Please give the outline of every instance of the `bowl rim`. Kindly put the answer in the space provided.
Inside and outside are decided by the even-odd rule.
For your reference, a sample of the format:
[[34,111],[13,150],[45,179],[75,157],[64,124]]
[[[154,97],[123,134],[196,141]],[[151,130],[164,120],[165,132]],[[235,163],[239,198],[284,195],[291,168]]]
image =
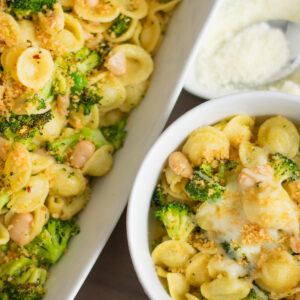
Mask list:
[[[200,104],[189,110],[168,126],[162,134],[158,138],[146,154],[137,174],[130,194],[127,210],[127,221],[126,219],[128,245],[131,259],[139,281],[150,299],[169,300],[171,299],[160,282],[157,275],[153,276],[154,273],[148,274],[144,272],[145,264],[149,266],[149,258],[151,261],[152,269],[155,273],[148,245],[146,250],[143,243],[141,247],[137,232],[138,224],[136,224],[134,217],[140,214],[137,210],[137,204],[140,202],[144,203],[143,208],[149,218],[150,200],[151,198],[143,200],[139,197],[140,180],[151,163],[153,157],[157,158],[159,162],[162,161],[162,166],[165,162],[165,158],[163,159],[156,155],[159,150],[163,146],[163,142],[173,135],[176,130],[179,126],[185,126],[189,120],[194,118],[198,111],[204,111],[208,108],[217,107],[221,107],[235,101],[241,101],[250,102],[249,97],[255,98],[256,97],[265,98],[265,101],[276,101],[293,105],[299,106],[300,113],[300,97],[295,95],[280,92],[262,91],[249,91],[222,96]],[[161,173],[161,169],[152,172],[156,174],[150,177],[156,176],[155,182],[157,182],[158,175]],[[144,232],[148,239],[149,224],[147,218],[147,232]],[[177,138],[178,145],[184,141]],[[218,121],[211,121],[209,125]],[[154,185],[150,188],[153,192]],[[264,115],[257,112],[256,115]],[[204,124],[197,127],[205,126]],[[232,115],[238,114],[234,112]],[[248,114],[255,116],[255,114]],[[159,284],[161,288],[156,285]],[[276,113],[270,113],[272,115]],[[224,113],[224,118],[226,117]]]

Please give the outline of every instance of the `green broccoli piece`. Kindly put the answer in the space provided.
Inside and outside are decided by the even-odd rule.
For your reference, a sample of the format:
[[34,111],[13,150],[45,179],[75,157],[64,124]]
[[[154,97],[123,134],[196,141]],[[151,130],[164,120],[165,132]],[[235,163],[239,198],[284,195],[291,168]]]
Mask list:
[[132,20],[130,17],[120,14],[116,20],[113,23],[108,30],[108,33],[112,36],[116,37],[120,37],[122,34],[126,32],[131,24]]
[[8,203],[10,199],[10,195],[6,192],[2,192],[4,193],[0,193],[0,210]]
[[127,121],[127,116],[126,116],[120,120],[117,124],[110,126],[100,128],[104,136],[113,146],[115,150],[116,151],[123,147],[124,141],[126,137],[127,132],[125,128]]
[[160,182],[159,184],[157,184],[154,190],[152,195],[151,202],[155,207],[161,207],[167,204],[167,194],[164,190]]
[[71,237],[79,233],[79,228],[73,220],[68,221],[64,221],[57,219],[51,218],[48,222],[43,228],[42,232],[31,242],[25,246],[26,251],[28,252],[29,256],[34,257],[42,264],[50,265],[54,264],[58,261],[65,251],[67,247],[69,241]]
[[239,248],[235,249],[228,241],[223,241],[221,244],[222,247],[225,252],[228,256],[229,258],[234,259],[238,259],[239,256],[238,255],[236,251]]
[[100,56],[100,59],[99,63],[98,68],[101,68],[103,65],[107,57],[111,50],[111,46],[106,42],[101,42],[96,50]]
[[18,140],[30,138],[33,138],[44,126],[47,123],[52,119],[52,114],[50,110],[42,114],[26,115],[19,115],[12,113],[7,117],[0,117],[0,133],[4,136],[9,139]]
[[32,94],[24,101],[34,103],[34,105],[36,105],[37,110],[45,109],[47,103],[51,103],[54,98],[53,94],[52,85],[52,80],[50,80],[40,91],[36,92],[32,95]]
[[222,186],[221,186],[217,179],[219,179],[214,177],[212,172],[212,168],[209,168],[206,164],[194,169],[194,174],[192,179],[188,181],[185,187],[185,190],[189,197],[196,201],[207,201],[211,203],[214,203],[220,199],[222,194],[226,189]]
[[55,70],[53,78],[53,84],[54,94],[67,94],[70,90],[72,94],[80,95],[81,91],[88,85],[87,73],[91,70],[97,67],[101,64],[101,55],[97,50],[91,51],[87,47],[83,47],[78,51],[74,53],[69,54],[65,56],[59,57],[55,60]]
[[77,68],[81,73],[85,73],[97,67],[100,61],[100,54],[96,51],[92,51],[89,55],[77,63]]
[[95,91],[94,90],[83,87],[82,93],[79,95],[74,96],[76,97],[71,97],[71,102],[69,108],[71,110],[79,111],[81,106],[83,109],[83,114],[85,115],[89,115],[93,106],[101,103],[102,97]]
[[39,12],[45,12],[45,8],[48,9],[53,9],[53,5],[58,1],[56,0],[7,0],[6,2],[8,6],[12,11],[15,14],[19,16],[29,16],[33,14],[37,14]]
[[47,273],[45,269],[38,267],[37,262],[28,258],[23,257],[21,258],[15,259],[2,264],[0,267],[0,298],[3,299],[28,300],[37,300],[42,299],[45,293],[44,285],[46,281]]
[[80,133],[86,141],[87,140],[93,142],[96,148],[97,149],[105,145],[111,144],[105,139],[105,138],[100,130],[92,129],[87,127],[83,127],[80,132]]
[[223,160],[219,162],[218,169],[218,173],[217,175],[220,180],[225,178],[225,175],[226,171],[230,171],[234,169],[238,166],[238,162],[231,160]]
[[46,144],[46,150],[50,152],[59,163],[64,163],[66,159],[65,158],[67,154],[67,150],[75,146],[80,140],[82,138],[85,140],[89,140],[95,144],[96,149],[100,148],[101,146],[109,144],[109,143],[102,134],[100,130],[83,127],[80,131],[66,137],[62,137],[58,138],[51,142],[47,141]]
[[294,181],[298,179],[300,175],[300,169],[298,165],[291,159],[279,153],[275,153],[275,154],[271,156],[271,165],[275,172],[274,174],[275,176],[280,182],[284,182],[289,181],[289,182]]
[[241,300],[267,300],[269,299],[265,292],[260,289],[255,285],[253,283],[253,287],[247,297],[246,297]]
[[46,144],[46,150],[50,152],[58,162],[63,163],[65,162],[65,158],[67,149],[72,147],[76,145],[79,141],[80,137],[80,133],[78,132],[74,134],[66,137],[55,139],[55,140],[51,142],[47,141]]
[[163,223],[168,235],[172,239],[186,241],[191,233],[194,229],[195,225],[192,219],[192,215],[188,206],[179,202],[171,202],[155,212],[155,217]]

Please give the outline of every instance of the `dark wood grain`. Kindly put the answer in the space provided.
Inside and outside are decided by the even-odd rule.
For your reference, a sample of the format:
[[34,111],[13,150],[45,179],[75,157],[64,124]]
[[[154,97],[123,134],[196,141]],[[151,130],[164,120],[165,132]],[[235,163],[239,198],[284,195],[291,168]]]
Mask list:
[[[129,254],[126,235],[126,210],[122,215],[122,216],[108,242],[84,284],[75,299],[80,300],[139,300],[148,299],[141,286],[134,271]],[[167,126],[187,111],[204,101],[183,91],[168,121]]]

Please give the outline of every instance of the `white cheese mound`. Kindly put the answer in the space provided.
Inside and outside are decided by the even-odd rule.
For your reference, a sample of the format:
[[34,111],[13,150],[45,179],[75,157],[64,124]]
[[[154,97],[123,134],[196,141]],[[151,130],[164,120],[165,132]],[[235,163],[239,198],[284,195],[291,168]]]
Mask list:
[[[196,72],[199,86],[205,95],[219,96],[247,89],[243,86],[248,84],[251,86],[258,84],[267,79],[276,73],[286,64],[289,55],[287,42],[282,32],[270,27],[263,21],[274,19],[285,19],[300,23],[300,0],[224,0],[223,3],[212,22],[207,32],[201,45],[196,63]],[[300,68],[286,78],[271,85],[258,88],[260,89],[286,92],[300,95]]]
[[277,73],[288,63],[289,53],[288,43],[282,31],[278,29],[272,28],[266,23],[257,23],[241,31],[221,47],[209,61],[200,61],[198,65],[199,74],[199,78],[203,84],[209,85],[212,80],[216,84],[223,86],[223,87],[242,84],[258,85]]

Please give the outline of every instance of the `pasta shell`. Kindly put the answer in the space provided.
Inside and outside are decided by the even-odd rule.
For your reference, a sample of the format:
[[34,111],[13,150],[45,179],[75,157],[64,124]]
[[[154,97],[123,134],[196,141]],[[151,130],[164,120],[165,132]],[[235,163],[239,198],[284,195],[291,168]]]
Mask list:
[[136,85],[148,79],[153,71],[153,61],[149,53],[148,53],[142,48],[138,46],[130,44],[124,44],[114,48],[111,52],[111,56],[115,55],[120,51],[125,55],[127,62],[127,69],[125,74],[117,77],[120,79],[124,86],[132,85]]
[[112,155],[113,151],[113,147],[110,145],[105,145],[98,149],[86,163],[83,169],[83,174],[93,176],[102,176],[106,174],[112,167],[113,163],[113,159]]
[[99,0],[97,5],[95,6],[90,6],[86,4],[85,0],[75,0],[74,6],[73,8],[76,14],[83,19],[88,21],[97,22],[110,22],[116,18],[119,14],[119,8],[111,1],[103,0]]
[[42,206],[44,203],[49,191],[49,184],[48,177],[44,174],[39,174],[31,177],[27,184],[25,188],[13,194],[12,194],[10,202],[7,205],[12,212],[19,213],[24,213],[31,212]]
[[26,86],[35,90],[42,89],[45,85],[51,78],[54,68],[54,63],[51,55],[49,51],[42,48],[30,47],[22,52],[17,61],[17,76],[21,83]]

